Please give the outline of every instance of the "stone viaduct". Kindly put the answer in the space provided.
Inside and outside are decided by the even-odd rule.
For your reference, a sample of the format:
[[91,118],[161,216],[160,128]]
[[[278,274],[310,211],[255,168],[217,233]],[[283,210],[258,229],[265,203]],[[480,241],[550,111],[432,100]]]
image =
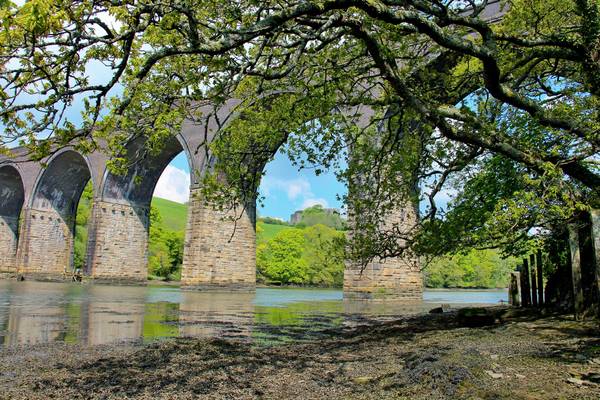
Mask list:
[[[186,229],[181,283],[183,287],[205,289],[217,288],[253,290],[256,280],[255,204],[250,204],[237,222],[233,236],[233,223],[226,212],[215,210],[200,197],[201,175],[212,163],[205,146],[227,119],[232,117],[237,101],[231,100],[219,110],[204,110],[200,119],[185,121],[179,134],[169,139],[158,156],[145,153],[143,138],[134,139],[126,146],[131,165],[126,175],[114,175],[107,168],[107,152],[99,151],[83,154],[68,146],[60,149],[41,163],[28,160],[23,150],[15,149],[12,156],[0,158],[0,270],[40,279],[71,278],[76,211],[84,186],[91,180],[94,194],[88,229],[87,258],[85,274],[88,278],[100,281],[144,282],[147,278],[147,258],[150,204],[155,186],[162,172],[173,158],[183,151],[186,155],[191,171],[190,199]],[[417,259],[389,259],[371,264],[361,272],[361,267],[348,265],[345,272],[344,291],[346,297],[420,299],[422,295],[422,279]],[[392,222],[413,223],[417,217],[415,206],[408,204],[399,208],[388,220]],[[363,114],[361,123],[371,117]]]
[[[200,196],[201,175],[214,163],[204,146],[232,115],[238,101],[230,100],[216,113],[205,112],[201,120],[186,120],[179,134],[171,138],[158,155],[145,155],[143,139],[132,140],[127,144],[128,158],[132,160],[132,166],[126,175],[115,175],[106,169],[107,156],[101,151],[83,155],[71,147],[61,148],[42,163],[28,161],[23,151],[15,149],[10,157],[0,156],[0,270],[40,278],[65,278],[71,275],[76,211],[81,194],[88,181],[92,181],[94,194],[91,217],[88,226],[86,274],[89,279],[115,281],[145,281],[147,277],[147,257],[150,203],[155,186],[163,170],[174,157],[182,151],[186,154],[191,173],[190,193],[181,286],[191,288],[254,289],[256,280],[255,205],[247,205],[246,211],[238,221],[233,235],[233,224],[226,215],[207,204]],[[422,279],[418,259],[408,257],[375,261],[363,269],[359,266],[347,264],[344,276],[344,296],[350,298],[422,299]],[[385,221],[410,227],[419,217],[415,204],[400,204]],[[501,0],[489,0],[480,17],[489,21],[499,21],[505,12]],[[360,125],[370,118],[367,112],[354,122]]]

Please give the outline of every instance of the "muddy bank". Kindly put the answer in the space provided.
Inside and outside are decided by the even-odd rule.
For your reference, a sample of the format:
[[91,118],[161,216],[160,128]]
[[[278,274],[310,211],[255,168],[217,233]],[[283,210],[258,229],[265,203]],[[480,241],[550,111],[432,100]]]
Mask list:
[[[85,398],[186,399],[197,398],[220,399],[281,398],[322,399],[372,399],[395,398],[420,399],[452,398],[511,399],[600,399],[600,334],[597,322],[575,322],[568,316],[537,316],[496,309],[491,315],[462,318],[455,314],[423,315],[356,329],[323,332],[323,339],[306,343],[265,347],[248,341],[189,339],[175,339],[144,345],[83,346],[59,344],[4,348],[0,353],[0,398],[31,399],[60,398]],[[480,327],[466,327],[482,324],[492,324]]]

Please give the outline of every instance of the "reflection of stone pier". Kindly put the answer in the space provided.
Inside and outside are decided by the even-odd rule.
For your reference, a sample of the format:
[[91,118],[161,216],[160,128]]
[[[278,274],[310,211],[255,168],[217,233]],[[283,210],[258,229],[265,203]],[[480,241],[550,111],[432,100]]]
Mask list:
[[81,341],[89,345],[105,344],[123,341],[136,340],[142,337],[144,322],[145,289],[141,287],[123,286],[119,291],[119,297],[115,298],[115,287],[99,285],[95,286],[89,286],[85,304],[82,308],[81,325],[82,334]]
[[55,297],[52,302],[43,301],[36,305],[34,309],[28,310],[23,309],[21,302],[30,300],[36,296],[43,295],[47,284],[24,282],[18,285],[14,285],[9,296],[10,307],[6,329],[7,334],[4,344],[9,345],[45,343],[64,340],[68,318],[63,298],[67,287],[61,285],[59,293],[52,293]]
[[226,337],[247,338],[251,337],[254,320],[254,293],[237,292],[232,295],[231,293],[214,291],[206,292],[182,291],[182,298],[179,310],[179,332],[181,336],[208,337]]

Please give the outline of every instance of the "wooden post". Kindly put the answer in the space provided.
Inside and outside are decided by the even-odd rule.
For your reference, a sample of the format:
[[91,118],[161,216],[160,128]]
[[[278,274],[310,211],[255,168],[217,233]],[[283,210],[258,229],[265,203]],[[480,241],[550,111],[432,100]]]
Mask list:
[[584,298],[582,285],[581,266],[578,225],[576,224],[568,224],[571,266],[573,289],[573,296],[575,317],[580,318],[582,314],[584,306]]
[[538,290],[538,302],[540,306],[543,306],[544,302],[544,298],[543,277],[543,267],[542,254],[541,250],[538,250],[537,255],[537,268]]
[[538,307],[537,288],[536,268],[535,261],[535,255],[531,253],[530,257],[531,273],[531,287],[532,295],[531,293],[532,304],[534,307]]
[[510,276],[509,287],[509,304],[513,306],[520,306],[521,304],[520,276],[520,273],[515,271],[516,272],[511,272]]
[[[591,221],[592,225],[592,242],[594,250],[594,256],[596,285],[598,294],[600,295],[600,209],[595,209],[590,212]],[[600,303],[598,306],[598,314],[600,317]]]
[[529,273],[528,260],[523,258],[523,263],[521,271],[521,287],[522,305],[525,307],[530,306],[531,302],[531,292],[529,280]]

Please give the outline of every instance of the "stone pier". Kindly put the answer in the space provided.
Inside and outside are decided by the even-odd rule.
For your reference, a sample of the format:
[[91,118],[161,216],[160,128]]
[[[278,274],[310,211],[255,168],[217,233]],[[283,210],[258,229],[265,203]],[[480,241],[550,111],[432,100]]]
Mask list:
[[16,272],[16,257],[18,238],[18,218],[10,216],[4,216],[0,215],[0,273],[9,273]]
[[98,200],[94,200],[89,226],[86,269],[86,275],[94,279],[104,280],[139,281],[147,281],[147,261],[149,218],[149,207],[129,205]]
[[254,204],[244,212],[222,211],[216,210],[203,200],[199,189],[191,190],[187,222],[182,273],[182,286],[193,288],[217,289],[221,288],[247,290],[254,290],[256,279],[256,247],[255,214]]
[[21,240],[17,256],[18,272],[25,275],[45,276],[55,278],[65,277],[70,272],[73,254],[73,235],[74,219],[67,217],[63,217],[54,209],[23,208],[23,225],[21,229]]
[[24,201],[25,193],[20,171],[15,165],[0,165],[0,273],[16,273],[17,265],[16,255],[18,246],[19,234],[19,218]]
[[[418,257],[407,254],[403,257],[390,258],[382,260],[377,259],[365,266],[348,263],[344,273],[344,299],[417,301],[422,300],[423,290],[423,280]],[[390,225],[395,224],[408,229],[416,223],[418,217],[415,207],[408,205],[404,208],[399,208],[389,215],[385,223]]]

